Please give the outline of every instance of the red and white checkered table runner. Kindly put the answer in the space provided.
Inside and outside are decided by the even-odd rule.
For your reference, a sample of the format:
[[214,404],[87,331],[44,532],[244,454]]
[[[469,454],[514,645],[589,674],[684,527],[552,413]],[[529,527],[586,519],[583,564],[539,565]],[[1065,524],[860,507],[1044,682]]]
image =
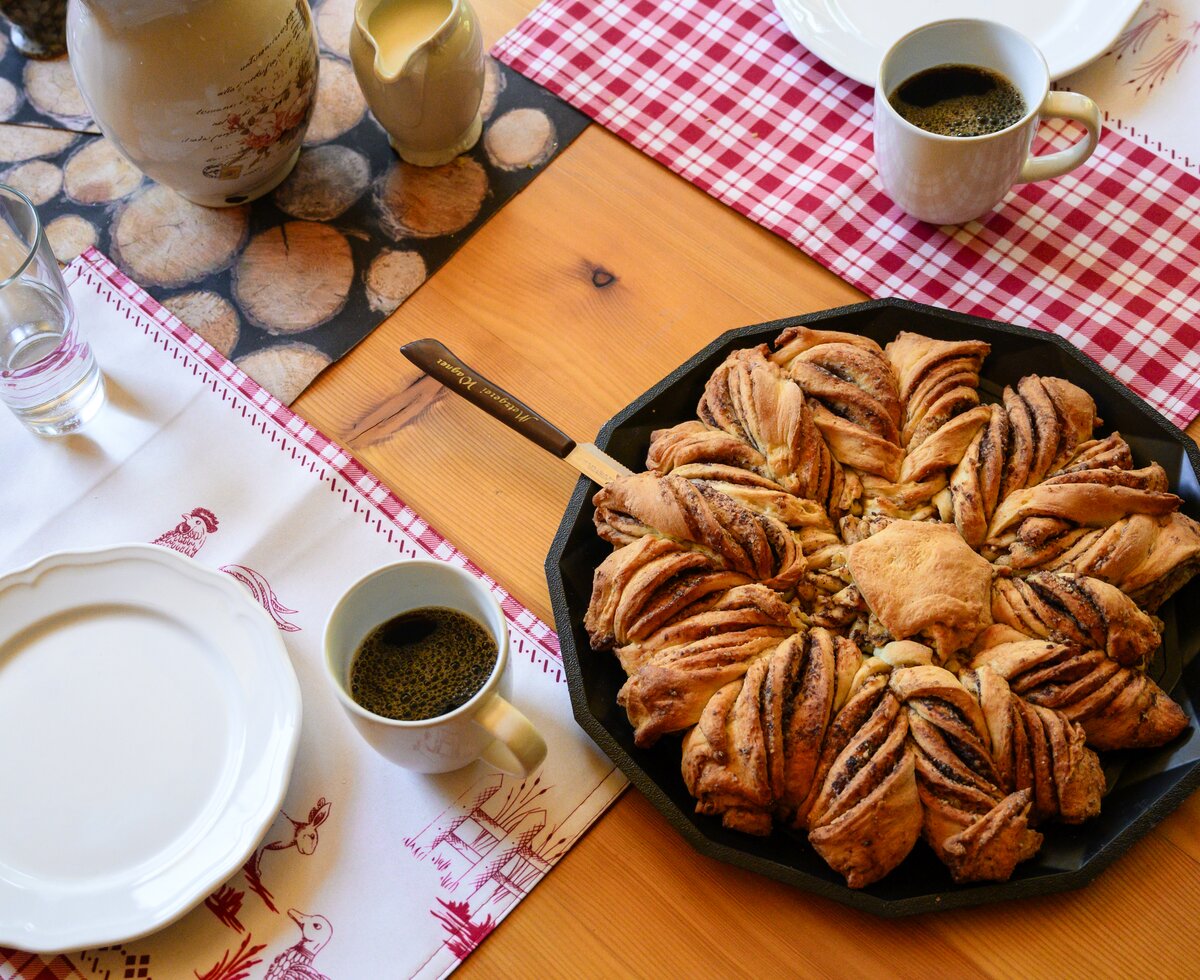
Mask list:
[[[709,194],[781,236],[870,296],[899,296],[973,314],[1047,329],[1066,337],[1182,427],[1200,414],[1200,179],[1116,133],[1107,131],[1091,161],[1065,178],[1020,186],[986,219],[957,228],[928,226],[903,214],[884,193],[873,164],[871,91],[821,62],[790,35],[768,0],[547,0],[493,50],[499,59],[546,87]],[[1045,124],[1046,151],[1070,143],[1070,124]]]

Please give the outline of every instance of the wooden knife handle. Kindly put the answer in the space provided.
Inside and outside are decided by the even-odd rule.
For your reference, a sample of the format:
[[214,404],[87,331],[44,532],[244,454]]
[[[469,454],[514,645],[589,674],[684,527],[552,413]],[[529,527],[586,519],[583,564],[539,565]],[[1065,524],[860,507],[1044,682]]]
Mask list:
[[404,344],[400,350],[412,362],[451,391],[456,393],[543,449],[560,458],[566,458],[577,443],[525,404],[472,369],[437,340],[427,338]]

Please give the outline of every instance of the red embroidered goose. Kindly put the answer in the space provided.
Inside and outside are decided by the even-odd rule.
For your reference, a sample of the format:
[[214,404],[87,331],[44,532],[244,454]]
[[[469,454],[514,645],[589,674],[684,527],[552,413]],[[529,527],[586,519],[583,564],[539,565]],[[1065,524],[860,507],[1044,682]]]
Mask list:
[[287,914],[301,929],[301,939],[274,959],[266,973],[264,980],[330,980],[313,966],[314,957],[328,942],[332,934],[331,924],[324,916],[303,914],[295,909],[289,909]]

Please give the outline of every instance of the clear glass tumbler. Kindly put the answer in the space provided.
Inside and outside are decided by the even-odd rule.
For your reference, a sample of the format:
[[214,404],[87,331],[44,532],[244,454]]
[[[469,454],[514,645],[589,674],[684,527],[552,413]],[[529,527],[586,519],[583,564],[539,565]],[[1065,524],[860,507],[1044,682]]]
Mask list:
[[43,435],[59,435],[73,432],[94,417],[104,402],[104,383],[93,353],[83,336],[57,263],[45,238],[39,217],[32,203],[21,192],[0,183],[0,398],[28,428]]

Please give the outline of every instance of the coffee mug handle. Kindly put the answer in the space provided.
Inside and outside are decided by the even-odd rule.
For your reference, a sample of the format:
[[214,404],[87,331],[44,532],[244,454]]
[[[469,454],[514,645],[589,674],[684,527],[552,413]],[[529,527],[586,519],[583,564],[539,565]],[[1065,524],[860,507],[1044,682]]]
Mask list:
[[539,766],[545,757],[547,750],[544,740],[524,714],[499,695],[493,695],[490,701],[481,707],[474,717],[475,722],[487,731],[493,738],[482,754],[484,759],[496,767],[513,775],[527,777]]
[[1090,157],[1098,143],[1101,129],[1100,113],[1096,103],[1086,96],[1074,92],[1050,91],[1039,110],[1040,118],[1059,117],[1081,122],[1087,129],[1087,137],[1068,149],[1050,154],[1036,156],[1031,154],[1026,160],[1017,179],[1021,183],[1047,179],[1063,175],[1081,164]]

